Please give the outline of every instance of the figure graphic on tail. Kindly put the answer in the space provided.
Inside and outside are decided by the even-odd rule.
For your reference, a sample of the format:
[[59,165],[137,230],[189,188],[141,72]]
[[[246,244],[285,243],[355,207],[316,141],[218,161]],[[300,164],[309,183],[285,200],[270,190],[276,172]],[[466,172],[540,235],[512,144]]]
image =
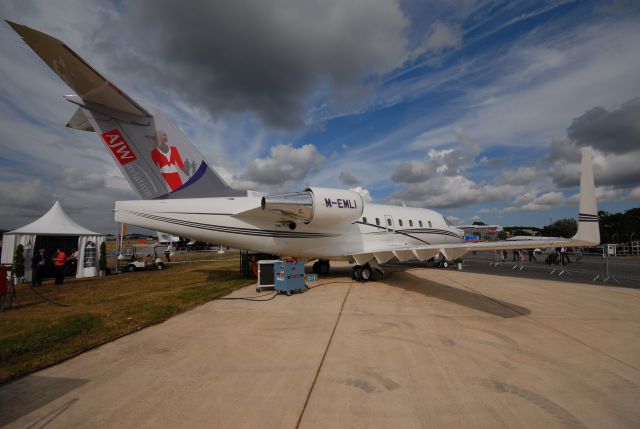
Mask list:
[[168,145],[168,139],[166,131],[158,130],[153,137],[155,144],[151,152],[151,157],[154,163],[160,170],[168,186],[170,191],[174,191],[178,189],[183,185],[183,181],[180,175],[178,168],[188,177],[188,171],[181,157],[177,147]]

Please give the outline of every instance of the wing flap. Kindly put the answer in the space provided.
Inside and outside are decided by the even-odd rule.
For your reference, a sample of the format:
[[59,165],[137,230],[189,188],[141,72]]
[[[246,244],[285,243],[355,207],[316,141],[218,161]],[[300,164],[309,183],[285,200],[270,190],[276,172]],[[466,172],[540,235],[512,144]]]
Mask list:
[[396,256],[396,257],[399,261],[403,262],[414,258],[415,256],[412,250],[410,249],[406,249],[408,250],[396,250],[391,252]]
[[395,257],[394,253],[390,251],[386,251],[388,252],[378,252],[374,253],[374,256],[376,260],[379,264],[383,264],[387,262]]
[[465,242],[449,244],[439,244],[414,246],[406,245],[387,245],[382,248],[366,248],[360,252],[356,252],[344,255],[353,259],[360,265],[364,264],[375,258],[378,263],[382,264],[387,262],[392,259],[392,255],[401,261],[405,261],[414,258],[421,260],[426,260],[440,253],[448,260],[452,260],[461,256],[470,251],[477,250],[503,250],[526,249],[561,247],[580,247],[586,245],[583,241],[571,239],[559,239],[556,238],[547,240],[527,240],[488,242]]

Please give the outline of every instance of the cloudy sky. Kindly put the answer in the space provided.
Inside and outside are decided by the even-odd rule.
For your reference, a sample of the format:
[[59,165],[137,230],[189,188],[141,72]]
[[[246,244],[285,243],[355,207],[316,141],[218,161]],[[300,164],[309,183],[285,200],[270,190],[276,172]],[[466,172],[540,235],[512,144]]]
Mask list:
[[[234,186],[269,192],[300,190],[308,185],[359,189],[376,201],[432,208],[460,224],[477,220],[505,225],[545,225],[552,219],[575,216],[580,147],[592,147],[600,208],[612,212],[640,206],[640,1],[522,1],[262,0],[210,0],[189,2],[189,7],[167,0],[98,1],[60,0],[43,1],[5,0],[0,5],[0,16],[55,35],[140,103],[160,107]],[[61,97],[71,92],[4,22],[0,29],[0,229],[16,228],[40,216],[57,198],[74,218],[89,227],[106,232],[115,230],[111,211],[115,200],[136,198],[97,136],[63,127],[76,109]]]

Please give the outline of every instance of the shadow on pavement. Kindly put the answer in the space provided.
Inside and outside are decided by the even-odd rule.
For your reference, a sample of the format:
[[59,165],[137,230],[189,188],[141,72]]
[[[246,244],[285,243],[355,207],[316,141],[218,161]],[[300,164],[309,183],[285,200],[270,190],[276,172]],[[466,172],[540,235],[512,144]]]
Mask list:
[[[83,379],[60,378],[31,375],[20,379],[0,388],[0,428],[38,409],[85,384],[90,380]],[[28,427],[42,427],[52,421],[75,403],[77,398],[68,401],[40,418]]]
[[429,280],[424,279],[413,274],[411,272],[398,270],[390,273],[385,281],[391,286],[418,293],[428,297],[438,299],[496,316],[504,318],[514,318],[530,314],[532,312],[528,308],[501,300],[487,297],[477,293]]

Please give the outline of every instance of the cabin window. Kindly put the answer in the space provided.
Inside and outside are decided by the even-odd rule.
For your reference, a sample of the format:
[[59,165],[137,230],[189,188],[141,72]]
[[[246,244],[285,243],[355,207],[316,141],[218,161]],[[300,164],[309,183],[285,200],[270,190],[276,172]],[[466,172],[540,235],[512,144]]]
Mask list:
[[432,226],[432,222],[430,221],[428,221],[428,225],[431,229]]
[[407,221],[409,222],[409,226],[412,227],[413,227],[413,221],[411,220]]
[[392,226],[392,222],[391,218],[386,218],[387,222],[388,227],[389,226]]
[[84,264],[85,268],[90,268],[96,266],[96,244],[90,241],[88,241],[85,246],[84,253]]
[[363,223],[367,224],[365,223],[367,223],[367,218],[365,217],[363,217]]
[[377,226],[378,225],[379,227],[380,223],[380,219],[379,218],[375,218],[375,222]]
[[422,220],[419,220],[419,226],[422,227],[423,227],[423,224]]
[[400,227],[404,226],[403,225],[403,221],[404,220],[400,219],[398,221]]

